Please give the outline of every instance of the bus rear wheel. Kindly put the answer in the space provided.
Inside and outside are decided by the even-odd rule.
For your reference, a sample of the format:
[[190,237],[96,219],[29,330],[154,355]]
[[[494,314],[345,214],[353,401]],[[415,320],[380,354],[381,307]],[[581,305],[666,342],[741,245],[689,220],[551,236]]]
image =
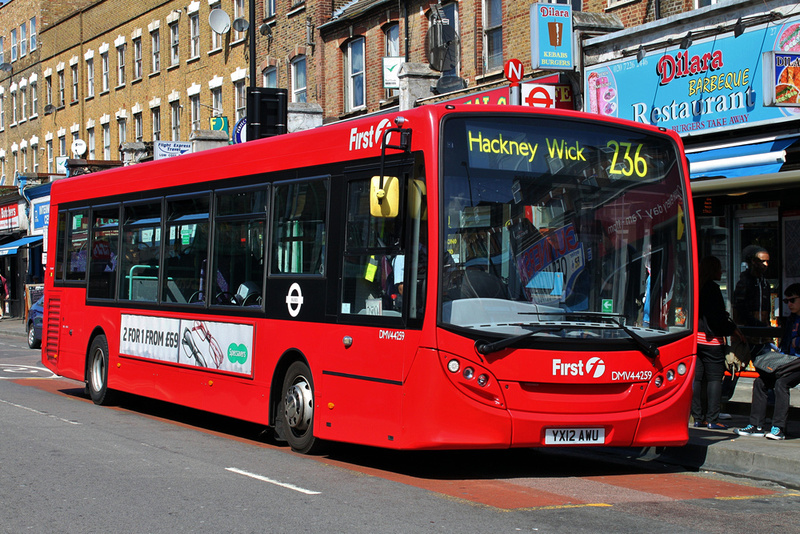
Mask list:
[[108,388],[108,369],[109,363],[108,344],[105,336],[101,335],[94,338],[90,347],[87,374],[87,388],[93,402],[98,405],[107,405],[111,403],[113,397],[112,393]]
[[282,416],[279,421],[283,435],[293,450],[305,454],[313,452],[317,447],[319,441],[313,436],[314,391],[313,382],[310,370],[306,364],[298,361],[290,365],[284,379],[282,393]]

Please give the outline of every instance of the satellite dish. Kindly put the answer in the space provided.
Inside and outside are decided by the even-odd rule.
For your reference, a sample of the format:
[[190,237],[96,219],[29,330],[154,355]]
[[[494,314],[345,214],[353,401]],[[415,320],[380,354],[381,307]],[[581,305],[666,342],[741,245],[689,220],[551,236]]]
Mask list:
[[267,23],[263,23],[259,28],[259,31],[262,36],[268,37],[268,38],[272,36],[272,32],[271,28]]
[[51,104],[47,104],[44,108],[44,112],[46,115],[54,112],[55,110],[55,106]]
[[438,71],[446,71],[456,68],[459,61],[460,49],[460,39],[453,26],[449,24],[443,24],[440,20],[436,20],[431,26],[428,31],[427,47],[428,57],[431,68]]
[[78,158],[85,154],[87,147],[86,142],[80,139],[77,139],[72,142],[71,147],[72,152],[75,157]]
[[12,69],[13,68],[11,63],[3,62],[4,63],[0,63],[0,70],[5,71],[11,71]]
[[234,19],[232,26],[235,31],[239,32],[243,32],[247,30],[249,26],[249,23],[247,19],[239,17],[239,18]]
[[213,31],[218,34],[222,34],[227,33],[230,29],[230,16],[223,10],[218,8],[211,10],[209,17],[209,24],[212,30]]

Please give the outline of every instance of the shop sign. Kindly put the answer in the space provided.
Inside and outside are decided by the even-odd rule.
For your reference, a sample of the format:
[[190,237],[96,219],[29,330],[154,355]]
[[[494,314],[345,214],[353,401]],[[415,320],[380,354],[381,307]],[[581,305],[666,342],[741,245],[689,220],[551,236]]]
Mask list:
[[49,197],[32,201],[32,205],[33,215],[31,219],[32,226],[31,233],[36,234],[42,233],[45,228],[49,225],[49,208],[50,206]]
[[[574,106],[571,86],[567,84],[528,83],[520,83],[523,106],[545,107],[574,110]],[[445,102],[449,104],[496,105],[508,105],[509,87],[504,87]]]
[[573,66],[572,35],[572,20],[571,5],[567,4],[544,3],[532,4],[530,10],[531,48],[532,67],[536,69],[551,70],[572,70]]
[[586,68],[584,82],[586,111],[627,119],[671,129],[684,136],[703,134],[713,131],[800,119],[800,107],[776,107],[771,105],[772,96],[764,92],[764,79],[770,79],[769,69],[764,69],[762,56],[767,52],[775,51],[788,54],[800,54],[800,17],[795,17],[780,25],[762,25],[751,28],[737,38],[732,32],[697,40],[685,51],[676,45],[646,53],[642,61],[629,57]]
[[767,73],[764,77],[764,86],[765,104],[784,107],[800,107],[800,53],[783,53],[771,51],[764,54],[764,63]]
[[0,206],[0,230],[10,230],[19,228],[18,205],[17,203],[13,203]]
[[154,146],[154,160],[164,159],[182,155],[191,151],[192,147],[192,142],[168,141],[155,141]]

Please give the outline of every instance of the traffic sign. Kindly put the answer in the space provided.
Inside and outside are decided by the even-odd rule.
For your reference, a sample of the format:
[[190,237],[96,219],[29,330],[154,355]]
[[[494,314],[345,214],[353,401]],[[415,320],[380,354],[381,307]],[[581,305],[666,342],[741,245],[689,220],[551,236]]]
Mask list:
[[506,78],[513,84],[518,84],[522,80],[524,73],[524,67],[521,61],[515,58],[513,58],[506,62],[504,70]]

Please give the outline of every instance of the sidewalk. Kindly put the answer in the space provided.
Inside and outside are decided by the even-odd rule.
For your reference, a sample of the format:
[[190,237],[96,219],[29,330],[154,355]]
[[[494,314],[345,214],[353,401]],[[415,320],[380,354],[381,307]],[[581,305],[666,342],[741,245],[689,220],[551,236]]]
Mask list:
[[[784,441],[774,441],[763,438],[738,436],[731,430],[719,431],[700,428],[689,428],[689,443],[682,447],[653,447],[641,449],[627,448],[563,448],[564,454],[573,454],[629,462],[661,462],[686,468],[713,471],[771,481],[788,487],[800,489],[800,391],[795,387],[792,391],[791,407],[787,431],[788,439]],[[752,379],[741,378],[738,383],[733,398],[722,408],[733,417],[725,422],[731,429],[748,425]],[[25,338],[27,334],[22,318],[9,318],[0,320],[0,335],[11,335]],[[772,414],[769,408],[768,417]]]

